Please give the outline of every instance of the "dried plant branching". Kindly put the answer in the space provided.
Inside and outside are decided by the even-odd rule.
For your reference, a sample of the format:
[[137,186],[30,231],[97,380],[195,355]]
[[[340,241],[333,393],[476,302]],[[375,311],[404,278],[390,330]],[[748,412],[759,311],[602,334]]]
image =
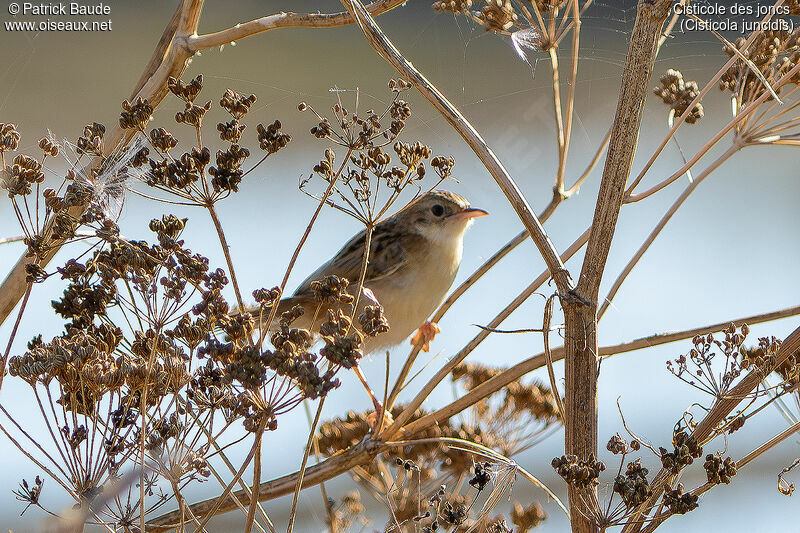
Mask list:
[[[0,288],[0,321],[14,321],[0,360],[0,393],[5,378],[23,383],[32,415],[0,396],[0,432],[37,470],[12,491],[25,513],[42,512],[65,524],[96,525],[111,531],[203,530],[220,513],[238,509],[246,532],[278,529],[260,502],[293,493],[288,530],[293,531],[301,490],[348,472],[360,489],[329,502],[323,485],[325,522],[329,531],[357,530],[379,522],[387,532],[530,531],[547,518],[539,502],[507,502],[517,476],[530,481],[565,510],[573,531],[653,531],[671,517],[702,507],[700,496],[717,485],[734,483],[740,470],[798,432],[800,413],[800,327],[785,338],[747,339],[752,325],[800,314],[798,306],[616,345],[601,345],[601,320],[632,271],[687,199],[726,162],[751,146],[800,146],[800,31],[758,30],[731,42],[721,37],[720,69],[707,80],[689,80],[675,67],[651,81],[655,58],[680,16],[668,0],[639,1],[613,124],[573,180],[570,147],[577,98],[582,25],[593,0],[458,0],[433,2],[433,10],[464,18],[511,44],[523,62],[538,54],[549,62],[555,141],[552,199],[537,218],[512,175],[460,110],[395,46],[374,18],[402,2],[342,0],[342,13],[279,13],[199,36],[202,1],[181,0],[114,129],[90,122],[75,142],[41,138],[36,156],[19,153],[22,139],[14,123],[0,123],[0,185],[19,226],[4,241],[21,243],[26,253]],[[360,371],[368,340],[389,332],[391,325],[364,283],[379,240],[373,230],[406,202],[452,178],[455,161],[420,141],[405,139],[412,89],[421,93],[476,154],[526,227],[458,286],[431,318],[435,323],[515,247],[532,237],[547,268],[530,274],[527,286],[456,352],[433,362],[434,375],[420,384],[417,358],[425,343],[418,339],[395,376],[387,354],[385,382],[376,387]],[[389,83],[390,99],[382,110],[362,109],[359,92],[331,90],[336,99],[328,114],[313,102],[297,106],[315,121],[309,133],[325,146],[302,173],[298,189],[316,204],[311,220],[281,220],[305,229],[278,284],[239,279],[216,203],[231,200],[292,141],[279,120],[252,126],[247,117],[257,97],[233,90],[207,100],[201,76],[182,81],[187,62],[198,52],[279,27],[334,27],[355,22],[374,51],[401,75]],[[686,341],[665,370],[704,397],[671,420],[672,442],[650,445],[621,422],[631,441],[616,433],[600,452],[597,433],[599,359],[676,341]],[[286,283],[312,230],[332,209],[347,214],[365,227],[357,280],[331,275],[310,282],[311,304],[287,306]],[[563,343],[502,370],[464,361],[550,279],[556,287],[544,310],[545,326],[526,329],[548,332],[556,299],[564,316]],[[600,290],[621,209],[672,188],[684,176],[691,178],[602,296]],[[118,221],[127,194],[138,194],[158,206],[193,206],[209,213],[217,243],[186,243],[187,219],[154,211],[147,240],[128,239]],[[298,471],[265,482],[261,472],[275,428],[303,402],[318,402]],[[554,246],[542,224],[587,181],[602,160],[604,167],[592,223],[562,252]],[[565,450],[550,465],[569,489],[568,507],[531,473],[548,465],[525,469],[513,458],[565,427]],[[51,305],[64,324],[62,332],[42,332],[22,348],[16,334],[43,282],[63,284],[63,292]],[[642,116],[650,90],[666,107],[667,134],[632,177]],[[788,424],[738,461],[727,451],[751,418],[776,407]],[[705,99],[717,87],[731,102],[731,117],[703,143],[686,152],[677,138],[681,127],[707,128]],[[352,370],[373,399],[374,414],[345,409],[322,422],[323,404]],[[651,183],[652,168],[671,143],[679,145],[684,163]],[[150,125],[157,106],[170,94],[183,104],[172,127]],[[448,377],[455,381],[456,398],[429,410],[421,407]],[[798,2],[777,0],[762,21],[800,15]],[[48,162],[62,157],[70,168],[55,187],[45,187]],[[73,513],[45,507],[42,492],[52,490],[73,501]],[[189,244],[221,247],[225,268],[216,268]],[[796,460],[777,474],[778,491],[791,495]],[[557,396],[553,361],[565,360],[565,400]],[[702,473],[706,482],[692,489],[680,479],[691,468]],[[186,495],[202,482],[213,497],[194,503]],[[550,387],[524,375],[548,365]],[[564,264],[586,246],[584,256],[572,276]],[[366,494],[385,511],[370,517]],[[69,257],[51,267],[54,254],[65,246]],[[607,467],[606,452],[619,458],[617,469]]]

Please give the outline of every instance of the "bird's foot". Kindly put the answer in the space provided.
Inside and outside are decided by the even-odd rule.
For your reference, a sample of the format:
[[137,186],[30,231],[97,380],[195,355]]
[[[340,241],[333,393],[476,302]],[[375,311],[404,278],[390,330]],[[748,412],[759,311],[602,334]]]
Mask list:
[[430,342],[435,338],[436,334],[440,333],[441,331],[437,323],[428,321],[426,321],[417,331],[411,339],[411,345],[414,346],[423,343],[421,349],[423,352],[430,352]]

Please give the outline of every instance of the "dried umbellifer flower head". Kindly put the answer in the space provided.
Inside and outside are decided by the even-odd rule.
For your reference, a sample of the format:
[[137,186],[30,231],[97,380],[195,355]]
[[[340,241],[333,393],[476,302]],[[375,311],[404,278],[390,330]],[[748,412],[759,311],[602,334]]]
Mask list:
[[487,32],[506,33],[513,27],[517,20],[517,16],[510,0],[486,0],[486,4],[478,16]]
[[17,149],[20,139],[20,135],[16,129],[16,125],[12,123],[0,123],[0,152],[13,151]]
[[[689,106],[699,93],[697,83],[693,81],[685,81],[680,71],[669,69],[666,73],[660,80],[660,87],[654,88],[654,94],[660,97],[663,102],[671,108],[676,116],[682,116]],[[695,124],[699,119],[703,117],[704,113],[702,104],[698,103],[692,109],[685,119],[686,123],[691,124]]]
[[[59,151],[58,145],[50,139],[46,138],[42,138],[39,142],[39,146],[45,154],[55,158],[58,155]],[[1,129],[2,124],[0,128]]]
[[202,126],[202,120],[206,112],[212,108],[212,101],[208,101],[204,106],[199,106],[193,103],[189,102],[186,103],[184,111],[176,113],[175,120],[178,123],[184,123],[198,128]]
[[389,323],[384,314],[384,310],[382,306],[378,305],[376,306],[366,306],[363,313],[360,314],[358,318],[360,324],[363,332],[368,336],[373,337],[389,331],[390,327]]
[[511,517],[512,522],[518,529],[520,533],[526,532],[536,527],[547,518],[547,514],[538,502],[534,502],[524,508],[519,502],[515,502],[512,508]]
[[254,94],[252,94],[246,97],[228,88],[220,100],[220,106],[227,110],[232,115],[237,119],[243,118],[249,110],[252,104],[256,102],[257,98]]
[[433,3],[434,10],[438,12],[447,12],[457,14],[466,14],[473,4],[472,0],[441,0]]
[[587,488],[597,485],[600,472],[604,471],[606,467],[602,461],[597,461],[592,453],[587,459],[580,459],[574,455],[566,455],[552,459],[552,466],[556,471],[569,485],[581,488]]
[[276,119],[273,123],[265,127],[261,124],[257,125],[258,138],[260,149],[270,154],[275,153],[287,145],[291,140],[291,136],[285,133],[281,132],[281,122]]
[[330,275],[320,280],[311,281],[310,287],[316,300],[321,303],[332,303],[349,304],[354,301],[354,297],[346,291],[350,283],[348,279],[334,275]]
[[203,77],[201,73],[187,84],[180,80],[173,77],[169,77],[168,82],[168,87],[171,92],[186,102],[193,102],[194,100],[201,90],[203,85]]
[[152,116],[154,109],[149,103],[147,99],[137,97],[132,104],[126,100],[122,104],[123,110],[120,116],[119,123],[121,128],[126,129],[136,129],[143,131]]

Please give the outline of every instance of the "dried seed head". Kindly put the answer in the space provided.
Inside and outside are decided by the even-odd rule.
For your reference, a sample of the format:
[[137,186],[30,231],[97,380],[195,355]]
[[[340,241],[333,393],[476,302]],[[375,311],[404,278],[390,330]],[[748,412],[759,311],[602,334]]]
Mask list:
[[520,533],[528,531],[535,528],[539,525],[547,518],[547,514],[538,502],[534,502],[524,508],[519,502],[515,502],[511,511],[511,518],[512,522],[518,529]]
[[171,77],[168,80],[168,87],[171,92],[186,102],[193,102],[194,100],[201,90],[203,85],[203,75],[199,75],[187,84],[185,84],[181,81]]
[[147,100],[137,97],[132,104],[126,100],[122,104],[123,110],[120,116],[119,123],[121,128],[126,129],[136,129],[143,131],[151,117],[154,110]]
[[220,106],[226,110],[237,119],[243,118],[247,114],[252,104],[256,102],[257,97],[253,94],[246,97],[228,88],[220,100]]
[[671,512],[675,514],[685,514],[698,507],[698,496],[690,493],[684,493],[684,489],[683,485],[679,483],[676,489],[667,491],[664,494],[663,501],[669,510]]
[[478,16],[487,32],[503,33],[507,33],[510,28],[513,27],[517,20],[517,16],[514,10],[511,0],[486,0],[486,4]]
[[388,321],[385,317],[383,307],[378,305],[379,306],[366,306],[363,313],[360,314],[358,318],[360,324],[363,332],[368,336],[373,337],[388,332],[390,327]]
[[441,0],[433,3],[433,10],[439,12],[447,12],[457,14],[465,14],[472,6],[472,0]]
[[58,155],[59,151],[58,145],[51,140],[47,138],[42,138],[39,142],[39,146],[45,154],[55,158]]
[[651,496],[651,490],[647,479],[648,469],[643,467],[640,458],[628,464],[627,469],[624,475],[620,475],[615,478],[613,488],[614,492],[620,495],[628,510],[645,502]]
[[281,127],[281,122],[277,120],[265,128],[262,124],[257,124],[257,130],[259,143],[261,150],[265,151],[269,154],[273,154],[287,145],[291,140],[291,136],[280,131]]
[[561,477],[570,485],[575,487],[584,488],[592,487],[597,485],[600,472],[604,471],[606,467],[604,463],[596,460],[592,453],[587,459],[580,459],[574,455],[566,455],[552,459],[552,466]]
[[156,128],[150,131],[150,140],[155,148],[159,149],[163,152],[167,152],[178,145],[178,140],[169,132],[163,128]]
[[0,123],[0,152],[13,151],[17,149],[20,139],[20,135],[16,129],[16,125],[12,123]]

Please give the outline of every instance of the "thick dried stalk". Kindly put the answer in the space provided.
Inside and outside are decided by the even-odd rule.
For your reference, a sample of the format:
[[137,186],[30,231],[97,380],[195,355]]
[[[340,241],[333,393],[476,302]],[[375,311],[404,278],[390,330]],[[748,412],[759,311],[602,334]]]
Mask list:
[[[640,0],[623,73],[616,114],[590,235],[579,282],[574,294],[562,295],[565,323],[565,374],[566,386],[565,453],[585,459],[591,456],[597,457],[597,389],[598,369],[597,301],[599,288],[616,227],[636,147],[643,108],[648,91],[659,39],[671,5],[669,0],[648,1]],[[581,502],[596,501],[575,486],[569,486],[572,531],[577,532],[593,532],[599,530]]]

